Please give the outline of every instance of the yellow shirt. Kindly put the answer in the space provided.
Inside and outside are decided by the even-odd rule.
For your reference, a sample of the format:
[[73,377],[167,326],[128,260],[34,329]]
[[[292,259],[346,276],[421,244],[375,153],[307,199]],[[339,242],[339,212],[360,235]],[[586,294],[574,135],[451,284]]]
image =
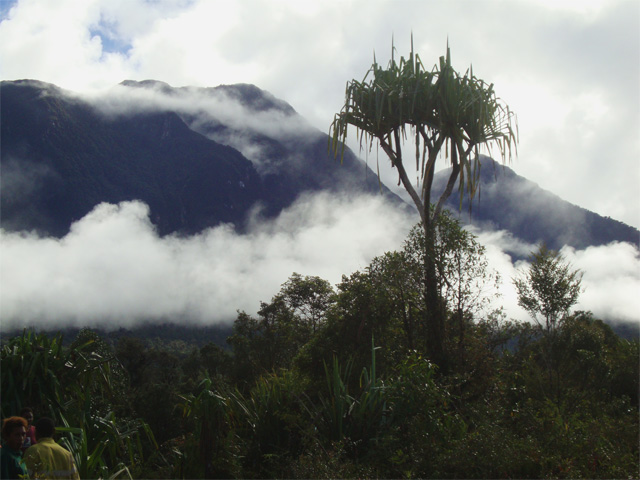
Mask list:
[[52,438],[47,437],[38,439],[38,443],[28,448],[25,453],[23,459],[31,479],[59,479],[80,480],[78,472],[72,456],[70,452],[56,443]]

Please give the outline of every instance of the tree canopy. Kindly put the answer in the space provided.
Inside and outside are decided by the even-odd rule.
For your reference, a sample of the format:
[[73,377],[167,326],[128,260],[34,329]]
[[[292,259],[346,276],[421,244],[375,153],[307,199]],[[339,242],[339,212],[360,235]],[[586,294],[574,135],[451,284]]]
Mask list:
[[554,330],[562,319],[568,314],[571,307],[576,304],[581,290],[582,273],[578,270],[572,270],[570,264],[566,262],[560,251],[550,250],[543,242],[530,257],[531,264],[527,271],[521,272],[519,277],[514,280],[518,296],[518,304],[526,310],[539,325],[543,326],[548,331]]
[[[344,106],[336,115],[329,129],[329,148],[335,156],[344,151],[349,127],[354,127],[362,145],[372,148],[374,141],[383,149],[399,176],[399,180],[412,199],[419,213],[425,235],[424,278],[424,297],[429,353],[432,359],[444,367],[444,328],[445,314],[438,289],[435,254],[436,223],[445,202],[458,181],[461,205],[465,191],[472,199],[475,194],[480,174],[480,147],[485,146],[489,149],[497,147],[504,163],[515,150],[517,142],[517,130],[514,113],[496,96],[493,86],[474,75],[471,67],[462,75],[452,67],[450,47],[431,71],[426,69],[418,54],[414,52],[413,41],[408,59],[403,56],[396,62],[394,45],[388,68],[381,67],[374,58],[374,62],[361,81],[353,80],[347,83]],[[452,169],[446,186],[433,209],[431,203],[431,194],[436,162],[443,154],[450,162]],[[415,168],[418,173],[417,187],[410,180],[402,148],[409,133],[415,141]]]
[[[431,189],[436,162],[443,149],[453,168],[447,185],[431,215],[437,217],[445,200],[450,194],[458,178],[461,198],[466,190],[473,198],[479,176],[480,146],[497,147],[503,161],[510,160],[517,143],[517,127],[514,114],[496,95],[493,85],[475,76],[471,67],[462,75],[453,68],[449,46],[446,53],[431,70],[427,70],[418,54],[413,51],[413,39],[409,57],[395,60],[395,49],[392,45],[392,57],[386,69],[375,61],[361,81],[353,80],[347,83],[344,105],[330,126],[330,149],[336,155],[343,150],[350,126],[354,127],[362,145],[371,148],[375,139],[388,156],[392,166],[397,169],[400,181],[413,200],[425,225],[429,223]],[[408,175],[402,149],[409,132],[415,141],[415,167],[419,172],[420,194],[414,187]]]

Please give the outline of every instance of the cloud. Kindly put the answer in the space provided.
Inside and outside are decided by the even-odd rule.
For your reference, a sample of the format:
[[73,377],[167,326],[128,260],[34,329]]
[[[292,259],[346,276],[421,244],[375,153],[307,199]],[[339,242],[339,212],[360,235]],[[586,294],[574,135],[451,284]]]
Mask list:
[[72,226],[71,231],[62,239],[42,238],[26,233],[0,233],[2,255],[0,259],[0,312],[3,328],[36,325],[56,326],[62,324],[115,328],[143,320],[165,320],[203,324],[211,324],[232,321],[238,308],[255,314],[261,300],[268,301],[294,271],[304,275],[318,275],[335,284],[339,282],[342,274],[365,268],[374,256],[399,247],[414,220],[385,203],[380,197],[365,197],[349,200],[321,194],[301,199],[272,222],[254,218],[247,234],[237,234],[231,226],[223,225],[190,237],[159,237],[149,219],[149,208],[141,202],[125,202],[118,205],[102,204]]
[[[596,317],[615,322],[619,321],[640,322],[640,296],[640,253],[635,245],[621,242],[614,242],[608,245],[587,247],[583,250],[577,250],[571,247],[565,246],[560,251],[573,270],[583,271],[582,290],[578,302],[572,310],[592,311]],[[504,231],[472,231],[478,236],[478,241],[486,247],[486,253],[490,267],[499,272],[503,281],[500,289],[501,297],[500,301],[509,317],[522,321],[531,321],[529,315],[517,303],[517,294],[512,281],[519,273],[527,270],[531,264],[526,260],[513,260],[517,258],[527,257],[532,252],[537,250],[537,246],[520,241]]]
[[[273,220],[252,218],[245,234],[237,233],[231,225],[222,225],[189,237],[159,236],[150,221],[148,206],[137,201],[115,205],[103,203],[73,225],[69,233],[61,239],[39,237],[33,234],[0,232],[1,255],[0,260],[0,315],[4,329],[32,326],[56,327],[62,325],[114,328],[131,326],[142,321],[166,321],[207,325],[232,322],[238,309],[255,314],[261,301],[269,301],[293,272],[323,277],[335,285],[343,275],[366,268],[373,257],[401,247],[416,217],[387,204],[378,196],[347,199],[317,193],[301,199]],[[591,310],[598,318],[639,321],[640,260],[637,250],[631,245],[617,243],[578,251],[566,248],[561,251],[574,267],[584,271],[584,292],[576,309]],[[478,232],[478,240],[485,246],[490,268],[500,273],[503,280],[497,306],[502,306],[510,318],[529,321],[526,313],[517,306],[517,297],[511,280],[527,262],[514,263],[509,252],[531,251],[535,247],[523,244],[504,232]]]
[[506,231],[480,230],[474,227],[467,227],[470,232],[475,235],[478,242],[485,247],[485,253],[488,263],[488,267],[499,274],[501,282],[498,288],[499,296],[493,304],[494,308],[503,308],[508,318],[526,322],[531,321],[527,313],[518,306],[517,295],[512,279],[517,275],[517,270],[514,264],[514,258],[526,256],[536,247],[519,240]]
[[225,89],[187,87],[172,89],[169,85],[158,82],[145,87],[117,85],[107,91],[88,95],[78,95],[78,97],[90,102],[99,111],[108,116],[132,115],[141,111],[173,111],[195,117],[189,121],[197,127],[207,123],[220,123],[239,131],[252,131],[279,140],[284,140],[310,134],[317,131],[291,109],[289,105],[278,100],[265,90],[261,92],[267,102],[272,101],[274,105],[259,109],[241,103]]
[[[390,59],[392,35],[399,54],[407,54],[412,31],[416,48],[427,67],[436,62],[450,40],[455,68],[463,70],[472,63],[477,75],[495,84],[497,93],[517,112],[520,129],[519,159],[511,165],[518,172],[573,203],[640,228],[638,193],[640,144],[639,89],[640,7],[635,0],[605,1],[522,2],[342,1],[338,14],[335,2],[171,0],[19,0],[0,20],[0,74],[3,79],[34,78],[91,95],[103,109],[123,113],[127,108],[181,108],[204,133],[207,123],[217,119],[233,126],[234,132],[218,132],[217,140],[232,145],[263,167],[266,153],[247,133],[256,132],[274,138],[298,127],[326,132],[333,116],[343,106],[345,81],[363,78],[375,55],[383,66]],[[2,321],[25,314],[31,322],[43,317],[64,321],[125,323],[137,316],[187,316],[200,323],[232,317],[236,308],[254,309],[259,300],[267,300],[292,271],[339,280],[339,275],[366,266],[369,257],[402,244],[387,222],[398,228],[405,224],[376,202],[346,203],[328,198],[326,208],[312,198],[284,212],[275,223],[254,221],[254,229],[242,237],[223,226],[190,238],[157,237],[141,204],[103,205],[76,224],[76,230],[60,240],[2,233]],[[638,259],[624,244],[566,253],[576,267],[585,269],[585,289],[578,307],[592,309],[596,315],[638,319],[637,286]],[[153,90],[114,88],[107,101],[105,90],[127,79],[143,80],[152,78],[176,85],[212,86],[228,83],[253,83],[290,103],[302,116],[288,116],[274,111],[258,112],[228,102],[218,94],[206,99],[187,89],[173,98]],[[496,232],[482,236],[495,267],[503,271],[505,307],[513,317],[519,315],[509,280],[515,271],[509,255],[530,248]],[[398,178],[383,155],[380,160],[382,180],[392,188]],[[318,224],[296,218],[303,212],[326,219]],[[137,260],[127,281],[124,259]],[[226,249],[239,255],[239,260],[220,254]],[[44,172],[34,172],[29,181],[37,182]],[[378,224],[363,223],[365,218],[375,218]],[[358,151],[354,136],[348,144]],[[331,246],[331,255],[325,253],[324,244]],[[362,237],[366,233],[379,244]]]
[[30,225],[37,224],[43,224],[47,222],[39,208],[32,203],[33,194],[47,183],[55,184],[59,179],[56,173],[45,164],[33,162],[26,158],[16,157],[6,155],[2,160],[2,167],[0,177],[0,189],[2,193],[2,202],[1,209],[5,214],[15,209],[21,211],[20,215],[5,215],[1,223],[9,230],[21,230]]
[[3,159],[2,166],[2,175],[0,175],[0,189],[3,193],[4,206],[11,205],[22,202],[25,197],[29,197],[32,192],[42,187],[44,179],[53,175],[53,172],[46,164],[31,162],[27,159],[12,157]]
[[561,252],[572,267],[583,272],[582,286],[584,290],[581,296],[577,307],[582,310],[590,310],[599,317],[615,320],[640,321],[640,257],[640,253],[636,247],[628,243],[619,243],[615,242],[605,246],[589,247],[584,250],[576,250],[566,246]]

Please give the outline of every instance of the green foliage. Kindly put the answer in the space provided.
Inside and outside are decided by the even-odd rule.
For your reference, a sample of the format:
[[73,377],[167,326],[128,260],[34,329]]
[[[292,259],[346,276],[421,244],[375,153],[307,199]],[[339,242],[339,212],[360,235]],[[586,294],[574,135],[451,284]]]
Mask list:
[[88,331],[82,331],[74,343],[68,348],[63,347],[61,335],[50,339],[44,334],[37,335],[33,332],[25,330],[21,336],[11,339],[2,349],[1,355],[2,369],[2,414],[7,415],[17,412],[24,406],[29,405],[42,415],[49,415],[57,419],[56,412],[63,411],[84,411],[89,408],[97,409],[101,406],[97,402],[103,396],[108,397],[114,394],[122,379],[120,371],[113,373],[118,367],[103,341]]
[[544,243],[539,246],[537,251],[532,252],[530,259],[531,263],[529,269],[514,280],[518,296],[518,304],[524,308],[541,327],[545,328],[547,332],[553,331],[568,313],[570,308],[577,302],[579,294],[582,274],[578,271],[572,271],[570,266],[558,251],[549,250]]
[[48,405],[43,404],[45,399],[53,403],[56,409],[62,407],[61,400],[64,386],[60,381],[59,376],[65,373],[65,366],[68,355],[63,350],[61,337],[50,339],[44,335],[37,335],[31,331],[25,330],[21,336],[15,337],[2,347],[1,359],[2,381],[2,416],[7,417],[19,412],[23,405],[29,405],[38,410],[49,412]]
[[276,298],[282,299],[287,307],[292,310],[299,322],[308,324],[311,328],[312,332],[315,332],[325,319],[328,310],[333,303],[335,294],[329,282],[316,276],[309,276],[303,277],[299,274],[294,272],[288,280],[284,283],[280,292]]
[[[459,173],[461,198],[466,189],[473,198],[478,177],[479,146],[495,144],[505,160],[517,142],[516,133],[512,125],[513,113],[496,96],[493,87],[474,75],[471,68],[462,76],[452,67],[449,46],[447,52],[430,71],[425,68],[418,54],[414,53],[413,44],[408,58],[402,57],[396,62],[392,45],[392,58],[387,68],[381,67],[375,60],[362,81],[353,80],[347,83],[344,105],[329,128],[330,148],[336,155],[346,140],[349,125],[355,127],[363,143],[372,145],[374,138],[389,157],[393,167],[397,168],[403,185],[417,205],[423,224],[428,225],[431,186],[436,161],[444,146],[454,168],[450,181],[432,217],[437,218],[444,200],[448,197]],[[415,162],[421,176],[422,195],[418,195],[405,172],[401,146],[407,135],[409,129],[415,141]],[[475,161],[470,160],[471,153],[475,153]]]
[[162,343],[121,338],[114,350],[94,332],[85,330],[66,348],[60,336],[51,338],[29,332],[8,341],[2,350],[2,413],[8,416],[28,402],[40,413],[57,418],[61,443],[71,451],[84,478],[638,478],[638,341],[621,340],[610,327],[589,312],[563,313],[550,331],[535,325],[508,322],[502,312],[488,309],[495,278],[488,272],[481,245],[445,213],[438,218],[434,257],[445,322],[447,369],[432,361],[424,335],[425,283],[423,265],[425,238],[421,228],[413,230],[402,250],[376,257],[365,271],[343,277],[335,292],[321,279],[293,274],[270,303],[262,303],[257,319],[240,312],[229,340],[233,354],[214,344]]
[[[492,302],[498,297],[497,288],[501,280],[498,274],[489,270],[484,248],[472,233],[462,228],[459,221],[452,217],[446,210],[435,220],[435,241],[433,247],[433,257],[436,274],[436,284],[441,302],[450,319],[446,326],[445,341],[451,354],[454,349],[457,356],[464,355],[465,336],[473,318],[481,318],[490,313]],[[417,225],[411,231],[404,245],[402,252],[403,261],[400,267],[405,272],[409,272],[412,276],[411,284],[413,291],[425,295],[426,286],[422,267],[426,261],[426,253],[428,249],[424,231]]]
[[272,374],[260,377],[251,390],[248,397],[244,398],[237,396],[237,401],[243,412],[240,434],[245,452],[244,463],[248,472],[260,478],[277,476],[277,472],[293,457],[301,452],[303,435],[306,429],[304,412],[301,397],[303,392],[301,380],[292,371],[283,371],[277,374]]
[[[546,338],[525,325],[516,326],[492,317],[470,325],[464,342],[466,361],[444,376],[420,351],[396,351],[397,334],[391,329],[381,329],[387,348],[374,347],[369,336],[366,364],[363,347],[359,357],[351,357],[346,349],[321,362],[320,371],[293,367],[259,375],[241,392],[232,377],[210,376],[193,385],[180,379],[186,361],[193,364],[193,372],[204,372],[204,356],[191,354],[176,360],[170,352],[162,365],[171,370],[161,374],[155,366],[142,368],[138,387],[131,387],[133,399],[151,391],[147,408],[137,405],[146,421],[161,412],[150,424],[163,421],[179,428],[154,452],[153,435],[144,421],[118,416],[112,407],[124,410],[105,390],[89,403],[62,401],[61,405],[89,405],[85,411],[55,411],[59,424],[60,443],[72,451],[83,478],[326,478],[330,477],[413,478],[634,478],[638,470],[638,433],[637,398],[638,382],[638,343],[619,339],[608,326],[585,311],[566,317],[556,332],[558,367],[553,385],[547,384]],[[298,354],[311,353],[313,342],[341,340],[346,348],[351,340],[328,335],[338,311],[346,314],[348,305],[359,304],[338,298],[326,321]],[[71,349],[85,348],[78,362],[95,355],[108,355],[109,347],[98,340],[82,347],[92,334],[86,333]],[[161,360],[161,350],[143,345],[140,358]],[[169,397],[159,393],[169,382],[177,382]],[[520,342],[507,349],[499,346],[516,337]],[[109,385],[119,390],[112,367]],[[38,341],[42,346],[55,344],[42,336]],[[19,345],[24,339],[18,338],[9,344]],[[63,346],[58,353],[63,357],[68,351]]]
[[369,442],[376,441],[377,436],[388,420],[388,415],[384,392],[385,387],[382,381],[376,374],[376,366],[375,347],[371,345],[371,362],[370,369],[363,368],[359,379],[358,388],[354,395],[349,394],[349,378],[351,374],[352,363],[348,361],[342,367],[338,359],[334,357],[331,367],[325,366],[325,372],[327,387],[327,393],[320,396],[320,404],[315,408],[319,423],[324,430],[328,439],[334,441],[342,441],[346,439],[351,446],[359,449],[368,447]]
[[21,336],[11,339],[2,349],[0,368],[2,372],[2,416],[18,413],[22,406],[33,406],[37,417],[49,416],[62,426],[58,430],[66,435],[60,441],[73,452],[80,475],[84,478],[114,478],[125,475],[130,477],[132,471],[141,468],[143,460],[142,434],[155,447],[154,437],[145,422],[137,419],[118,418],[111,409],[120,405],[117,398],[125,392],[125,376],[107,344],[92,331],[83,330],[69,347],[63,347],[61,335],[50,339],[46,335],[25,331]]
[[229,437],[234,420],[234,411],[231,407],[235,397],[227,393],[226,385],[219,379],[213,380],[207,377],[198,386],[196,395],[192,394],[182,397],[181,411],[184,417],[189,421],[191,433],[187,438],[186,448],[181,452],[176,473],[179,478],[222,478],[234,475],[237,468],[228,448]]
[[153,434],[145,423],[139,420],[131,420],[125,421],[116,418],[113,412],[103,417],[91,416],[82,428],[70,427],[68,421],[62,416],[62,421],[65,426],[56,429],[65,436],[59,442],[74,454],[74,460],[81,478],[132,478],[132,472],[140,469],[143,458],[143,449],[141,443],[141,433],[155,444]]
[[260,318],[256,319],[241,311],[234,323],[233,335],[226,341],[231,345],[236,363],[235,377],[249,382],[260,375],[291,366],[292,361],[302,346],[309,342],[318,329],[322,327],[326,321],[328,313],[335,301],[335,294],[329,283],[317,277],[304,277],[294,272],[270,303],[261,302],[261,307],[257,314]]

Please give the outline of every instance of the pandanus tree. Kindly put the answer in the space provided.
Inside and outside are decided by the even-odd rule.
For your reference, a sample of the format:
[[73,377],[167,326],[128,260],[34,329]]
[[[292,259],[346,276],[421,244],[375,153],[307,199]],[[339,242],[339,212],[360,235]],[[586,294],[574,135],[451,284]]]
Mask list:
[[[413,50],[413,40],[409,57],[396,61],[392,45],[392,57],[386,69],[375,60],[362,81],[353,80],[347,83],[345,103],[329,128],[329,149],[336,156],[343,155],[349,126],[355,127],[361,145],[372,149],[374,142],[385,152],[399,176],[399,181],[412,199],[419,213],[426,240],[426,252],[424,269],[427,342],[433,361],[443,361],[444,322],[445,312],[438,295],[437,274],[433,251],[435,240],[435,222],[454,187],[458,182],[461,205],[465,191],[472,200],[478,187],[480,170],[480,147],[486,147],[490,155],[493,147],[498,149],[503,163],[510,161],[517,144],[517,127],[514,114],[496,95],[493,86],[475,76],[471,67],[463,76],[452,67],[449,46],[446,53],[431,70],[426,70],[418,55]],[[432,187],[437,160],[444,157],[452,167],[448,181],[435,206],[431,205]],[[410,136],[414,140],[417,181],[415,186],[410,179],[403,147]]]

